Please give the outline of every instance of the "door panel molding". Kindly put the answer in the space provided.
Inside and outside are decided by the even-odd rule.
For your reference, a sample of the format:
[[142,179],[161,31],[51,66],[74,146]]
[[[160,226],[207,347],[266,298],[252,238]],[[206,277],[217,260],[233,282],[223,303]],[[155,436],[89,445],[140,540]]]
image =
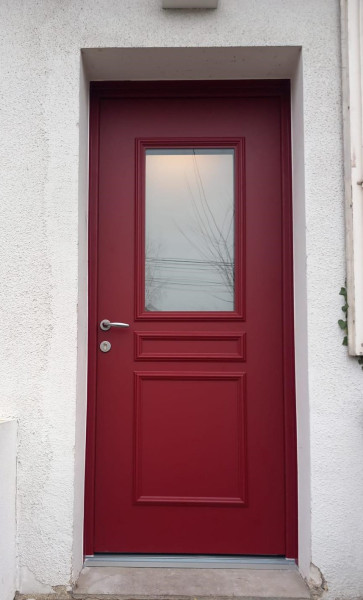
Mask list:
[[[136,158],[135,187],[137,191],[136,202],[136,255],[138,259],[135,266],[135,276],[137,311],[134,319],[142,321],[188,321],[224,321],[245,320],[245,291],[246,287],[245,260],[245,204],[246,200],[245,187],[246,177],[245,154],[245,140],[241,138],[212,137],[204,138],[199,137],[185,138],[158,137],[137,139],[135,146]],[[144,311],[145,286],[145,266],[142,258],[145,254],[145,150],[150,149],[162,148],[171,149],[189,149],[190,147],[221,149],[232,148],[235,153],[234,186],[235,224],[235,307],[233,311],[225,312],[170,311],[148,312]]]
[[[143,332],[135,332],[135,360],[178,361],[240,361],[242,362],[246,360],[246,332],[242,332],[238,334],[230,333],[223,333],[215,334],[200,332],[186,332],[182,333],[178,332],[155,332],[151,333]],[[159,351],[147,351],[146,347],[150,341],[159,343]],[[216,347],[224,342],[224,351],[216,350],[214,353],[210,352],[210,346],[211,342],[216,342]],[[175,342],[175,350],[172,352],[165,350],[163,342],[168,342],[170,349],[170,342]],[[188,344],[188,352],[184,351],[186,341]],[[208,342],[208,347],[206,343],[203,347],[203,342]]]
[[[221,373],[177,371],[154,371],[152,372],[134,372],[135,381],[134,452],[134,499],[137,504],[161,505],[247,506],[246,447],[246,412],[245,399],[246,373]],[[237,492],[233,495],[211,495],[191,494],[187,496],[176,495],[151,494],[144,491],[144,480],[147,470],[146,461],[152,470],[151,485],[156,479],[158,486],[164,475],[168,476],[174,458],[171,454],[170,441],[166,442],[164,452],[159,450],[158,459],[162,464],[155,473],[155,462],[151,455],[155,446],[155,435],[159,440],[159,446],[165,443],[160,428],[156,429],[153,415],[158,414],[147,404],[159,403],[161,394],[156,394],[156,400],[145,392],[145,382],[149,382],[158,388],[169,388],[168,393],[163,395],[168,399],[164,404],[164,411],[171,403],[176,423],[183,421],[179,413],[184,413],[186,401],[193,404],[204,403],[207,421],[210,399],[203,389],[203,382],[234,382],[235,396],[230,399],[231,420],[236,423],[235,440],[231,429],[230,434],[231,444],[228,463],[223,470],[226,478],[224,484],[229,485]],[[181,384],[194,381],[194,397],[182,397],[181,402],[175,401],[175,383]],[[183,439],[184,432],[180,431],[177,440],[174,428],[173,441],[175,459],[180,461],[187,439]],[[218,451],[218,432],[211,430],[209,440],[204,434],[205,444],[213,447],[215,457],[222,456]],[[222,392],[218,403],[214,403],[214,410],[220,408],[221,420],[226,417],[226,396]],[[201,459],[199,466],[200,470],[196,475],[193,486],[199,486],[204,475],[205,465]],[[199,457],[195,455],[194,470]],[[152,443],[147,443],[147,433]],[[166,423],[170,426],[170,415]],[[195,384],[200,383],[198,392]],[[165,436],[169,432],[165,429]],[[233,463],[234,469],[230,469]]]

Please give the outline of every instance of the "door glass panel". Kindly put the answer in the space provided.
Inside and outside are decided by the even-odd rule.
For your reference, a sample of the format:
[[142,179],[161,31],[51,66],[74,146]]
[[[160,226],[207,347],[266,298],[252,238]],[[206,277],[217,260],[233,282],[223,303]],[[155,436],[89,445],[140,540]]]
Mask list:
[[225,148],[211,149],[190,148],[186,149],[146,149],[145,205],[146,209],[145,240],[145,311],[234,311],[234,149]]

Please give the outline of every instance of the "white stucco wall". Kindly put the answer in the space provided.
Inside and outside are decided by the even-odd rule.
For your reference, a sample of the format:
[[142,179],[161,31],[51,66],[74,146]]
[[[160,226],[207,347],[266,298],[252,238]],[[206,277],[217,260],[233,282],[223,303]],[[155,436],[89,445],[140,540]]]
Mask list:
[[[345,278],[339,12],[338,0],[221,0],[217,12],[162,12],[159,0],[41,0],[37,2],[3,0],[0,4],[1,103],[0,126],[1,201],[0,206],[0,300],[3,336],[0,351],[3,414],[19,419],[18,506],[19,589],[24,593],[49,592],[55,586],[69,586],[80,568],[82,557],[82,508],[86,354],[87,96],[81,64],[81,48],[115,48],[117,62],[92,59],[92,52],[84,52],[85,67],[92,77],[123,76],[143,78],[201,77],[294,76],[293,122],[294,156],[297,370],[299,449],[300,550],[303,573],[307,575],[309,559],[320,568],[329,585],[329,598],[354,598],[363,594],[363,499],[362,372],[341,345],[341,334],[336,324],[340,315],[341,297],[337,294]],[[293,69],[290,52],[263,53],[260,60],[223,59],[223,47],[237,47],[302,46],[302,63]],[[148,63],[143,52],[139,60],[131,60],[129,51],[120,54],[119,48],[212,47],[214,60],[194,62],[192,50],[183,60],[165,50]]]
[[17,428],[15,420],[4,420],[0,418],[0,533],[0,596],[1,600],[13,600],[16,589],[16,462],[17,440]]

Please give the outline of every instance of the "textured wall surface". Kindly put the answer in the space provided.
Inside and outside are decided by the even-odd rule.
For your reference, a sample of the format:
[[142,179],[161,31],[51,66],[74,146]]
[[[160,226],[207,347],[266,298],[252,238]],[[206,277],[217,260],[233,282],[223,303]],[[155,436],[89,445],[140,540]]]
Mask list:
[[86,213],[83,200],[85,193],[85,143],[79,144],[79,127],[86,128],[85,102],[80,101],[80,48],[236,46],[301,46],[303,55],[305,174],[305,216],[307,292],[307,348],[299,348],[300,358],[307,361],[310,410],[310,432],[298,442],[310,439],[311,469],[311,561],[321,570],[328,584],[330,598],[352,598],[363,595],[363,445],[362,374],[353,358],[349,360],[336,323],[341,314],[339,290],[345,279],[342,155],[339,8],[337,0],[221,0],[217,12],[163,12],[158,0],[41,0],[2,0],[0,7],[1,34],[0,127],[1,200],[0,205],[0,304],[2,312],[2,343],[0,347],[1,416],[15,416],[19,421],[18,490],[18,534],[19,586],[22,592],[49,592],[55,586],[70,586],[80,560],[82,496],[75,482],[82,471],[82,438],[84,430],[85,312]]
[[13,600],[16,589],[16,460],[17,438],[17,429],[15,420],[0,420],[0,532],[0,596],[1,600]]

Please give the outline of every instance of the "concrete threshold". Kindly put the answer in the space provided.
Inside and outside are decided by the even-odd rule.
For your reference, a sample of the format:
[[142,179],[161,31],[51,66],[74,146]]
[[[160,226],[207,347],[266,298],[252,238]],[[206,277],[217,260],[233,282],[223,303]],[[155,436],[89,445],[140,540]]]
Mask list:
[[251,568],[235,569],[150,568],[146,567],[84,567],[73,591],[72,597],[82,600],[237,600],[306,600],[310,599],[310,593],[296,566],[285,569],[255,569]]

